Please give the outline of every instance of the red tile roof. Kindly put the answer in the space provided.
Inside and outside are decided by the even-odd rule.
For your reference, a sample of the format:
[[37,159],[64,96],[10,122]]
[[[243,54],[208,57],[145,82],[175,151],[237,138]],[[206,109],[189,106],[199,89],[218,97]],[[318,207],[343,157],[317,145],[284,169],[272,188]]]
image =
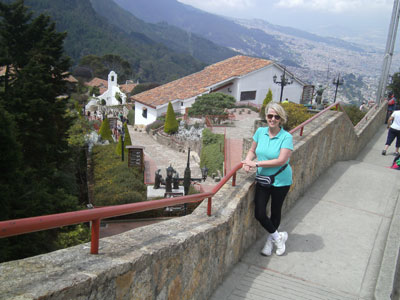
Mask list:
[[209,87],[228,79],[234,77],[242,76],[272,64],[273,62],[269,60],[239,55],[206,67],[203,71],[201,71],[171,82],[147,91],[138,94],[133,96],[134,100],[154,108],[158,106],[169,102],[176,99],[187,99],[201,94],[207,92]]
[[69,74],[68,77],[65,78],[65,80],[71,83],[78,83],[78,80],[73,76]]
[[96,77],[94,78],[90,81],[86,83],[86,86],[95,87],[103,87],[107,88],[108,86],[108,81],[106,80],[104,80]]
[[124,93],[131,93],[132,91],[137,85],[136,83],[129,83],[127,84],[123,84],[119,86],[120,90]]

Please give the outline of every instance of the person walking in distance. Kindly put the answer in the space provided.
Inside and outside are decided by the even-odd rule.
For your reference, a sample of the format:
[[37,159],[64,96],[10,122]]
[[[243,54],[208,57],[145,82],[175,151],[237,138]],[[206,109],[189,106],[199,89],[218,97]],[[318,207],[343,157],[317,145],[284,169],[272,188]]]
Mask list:
[[400,110],[395,110],[391,115],[388,120],[387,127],[389,129],[386,143],[382,152],[382,155],[386,155],[386,153],[389,147],[396,137],[396,145],[395,143],[396,150],[394,154],[394,155],[398,155],[399,153],[400,141]]
[[[256,170],[257,174],[256,178],[266,178],[271,175],[275,178],[271,186],[267,186],[261,181],[256,180],[255,193],[255,217],[265,229],[269,233],[265,245],[261,251],[262,255],[268,256],[272,254],[273,246],[276,245],[276,255],[283,255],[286,249],[285,244],[288,238],[287,232],[277,232],[280,224],[282,205],[292,183],[292,170],[289,164],[289,160],[293,149],[293,136],[281,127],[287,120],[287,116],[285,111],[281,105],[271,102],[266,106],[266,119],[269,126],[258,128],[253,137],[253,143],[243,163],[243,168],[247,173],[251,170]],[[269,218],[267,215],[266,208],[270,199],[271,201],[271,214]],[[258,160],[254,161],[255,157]]]

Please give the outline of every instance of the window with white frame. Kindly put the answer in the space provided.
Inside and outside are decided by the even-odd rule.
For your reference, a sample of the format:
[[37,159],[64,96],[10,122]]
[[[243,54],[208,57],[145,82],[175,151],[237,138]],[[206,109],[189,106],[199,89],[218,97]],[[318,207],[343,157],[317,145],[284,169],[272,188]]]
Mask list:
[[147,118],[147,108],[143,108],[142,111],[142,116],[145,118]]

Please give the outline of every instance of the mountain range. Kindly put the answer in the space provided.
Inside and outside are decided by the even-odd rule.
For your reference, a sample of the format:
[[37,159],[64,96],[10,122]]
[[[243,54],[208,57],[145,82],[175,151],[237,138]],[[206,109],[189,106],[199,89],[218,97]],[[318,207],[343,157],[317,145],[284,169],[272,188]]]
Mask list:
[[293,28],[274,25],[264,20],[248,20],[232,19],[208,13],[174,0],[25,0],[26,5],[30,6],[35,13],[44,13],[50,15],[55,22],[58,30],[67,31],[68,35],[65,44],[66,53],[72,57],[74,64],[78,64],[80,58],[89,54],[102,55],[111,53],[119,55],[131,63],[134,80],[164,83],[198,71],[208,65],[238,54],[238,53],[271,59],[283,64],[304,81],[313,84],[322,83],[328,85],[337,73],[368,77],[368,86],[372,85],[380,70],[381,54],[377,50],[335,38],[323,37]]
[[[120,19],[131,25],[136,22],[136,26],[131,26],[129,32],[123,30],[110,22],[95,10],[90,0],[25,0],[25,5],[36,15],[43,13],[50,16],[55,23],[58,31],[67,31],[64,47],[67,55],[71,57],[73,65],[77,65],[82,57],[91,54],[101,56],[107,54],[116,54],[127,60],[132,65],[132,79],[148,82],[155,82],[164,83],[201,70],[208,64],[233,56],[235,52],[214,44],[207,40],[199,37],[191,37],[196,49],[200,48],[207,55],[207,59],[202,60],[195,57],[196,51],[182,50],[172,49],[167,45],[178,44],[165,38],[169,35],[174,36],[179,40],[189,35],[182,30],[168,26],[158,26],[141,21],[126,12]],[[151,38],[157,35],[162,35],[163,30],[167,33],[162,41]],[[104,3],[108,2],[118,9],[119,8],[113,1],[103,1]],[[98,1],[96,8],[102,5],[102,1]],[[11,4],[12,0],[0,0]],[[110,11],[110,7],[102,6]]]

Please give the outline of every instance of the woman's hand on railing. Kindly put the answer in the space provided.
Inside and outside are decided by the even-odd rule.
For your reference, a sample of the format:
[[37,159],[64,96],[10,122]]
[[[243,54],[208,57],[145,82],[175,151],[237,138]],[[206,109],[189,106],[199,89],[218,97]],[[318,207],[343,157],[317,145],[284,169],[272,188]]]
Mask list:
[[247,173],[253,169],[255,167],[252,165],[256,164],[252,161],[246,160],[243,160],[242,163],[243,164],[242,167]]

